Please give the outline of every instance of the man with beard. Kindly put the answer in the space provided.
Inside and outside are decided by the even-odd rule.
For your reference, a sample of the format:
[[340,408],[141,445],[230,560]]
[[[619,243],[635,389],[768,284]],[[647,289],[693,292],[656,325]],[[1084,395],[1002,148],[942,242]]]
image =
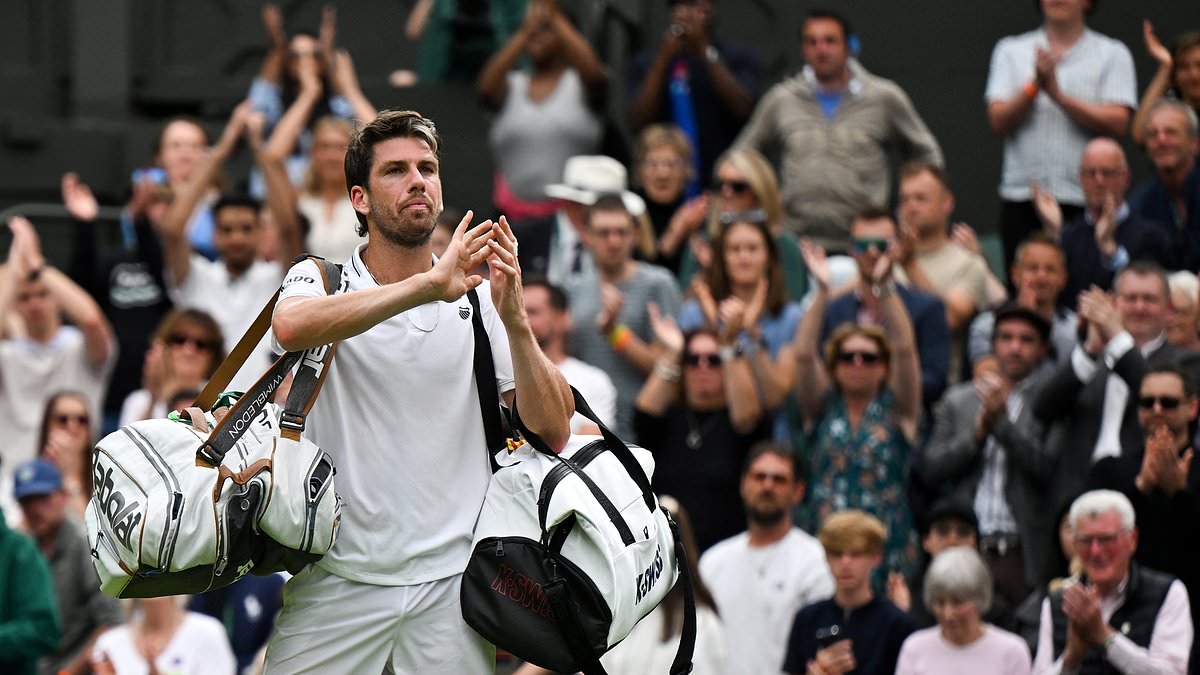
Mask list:
[[[459,597],[473,532],[491,475],[473,363],[472,312],[481,312],[494,362],[496,392],[511,409],[517,402],[526,426],[557,450],[566,444],[573,407],[566,382],[538,347],[524,307],[516,241],[504,217],[471,227],[471,211],[460,221],[441,258],[433,257],[431,235],[443,206],[438,135],[432,122],[414,111],[386,111],[361,128],[349,144],[345,164],[350,197],[361,227],[370,236],[344,265],[339,292],[327,296],[318,265],[308,259],[290,269],[271,323],[279,347],[290,352],[338,342],[337,358],[325,379],[322,394],[307,417],[304,434],[334,456],[338,491],[346,500],[338,540],[327,556],[291,579],[267,654],[266,672],[427,673],[483,674],[494,671],[494,649],[463,622]],[[486,259],[490,282],[470,271]]]
[[951,388],[938,408],[931,438],[925,450],[924,477],[932,485],[950,485],[956,498],[973,506],[978,521],[979,549],[995,581],[997,595],[1003,596],[1011,607],[1018,604],[1039,579],[1039,567],[1046,555],[1043,545],[1049,538],[1041,487],[1053,472],[1053,458],[1046,450],[1041,423],[1033,416],[1032,397],[1049,372],[1040,368],[1046,361],[1051,327],[1043,315],[1030,308],[1012,304],[996,310],[992,344],[1000,369]]
[[[567,349],[567,336],[571,329],[572,319],[567,296],[563,290],[542,278],[529,277],[523,283],[525,306],[531,329],[543,351],[572,387],[576,388],[604,424],[611,428],[615,428],[616,416],[616,388],[606,372],[571,356]],[[571,422],[572,433],[590,433],[599,434],[599,427],[577,412]]]
[[747,518],[747,531],[716,544],[701,557],[699,567],[702,578],[713,594],[725,633],[728,661],[725,672],[731,675],[780,672],[790,620],[800,608],[833,595],[834,585],[821,545],[816,539],[793,525],[791,511],[803,498],[805,486],[796,457],[787,447],[773,442],[763,442],[752,448],[742,475],[740,490]]

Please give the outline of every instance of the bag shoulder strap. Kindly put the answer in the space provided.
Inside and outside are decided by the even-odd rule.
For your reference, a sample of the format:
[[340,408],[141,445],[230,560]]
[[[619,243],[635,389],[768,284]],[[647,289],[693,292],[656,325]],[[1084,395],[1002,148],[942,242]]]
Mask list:
[[486,451],[493,474],[500,468],[494,455],[506,445],[503,423],[501,419],[500,403],[496,388],[495,368],[491,350],[490,340],[483,323],[480,302],[476,288],[466,292],[472,308],[472,322],[474,337],[473,369],[484,427],[486,442]]
[[[311,408],[322,385],[336,347],[335,343],[317,347],[301,352],[284,353],[233,406],[197,451],[197,460],[215,467],[220,465],[224,457],[272,398],[277,388],[295,365],[303,359],[306,366],[299,369],[293,382],[293,388],[285,406],[285,419],[280,422],[286,432],[292,432],[291,438],[297,439],[303,427],[304,417]],[[235,349],[218,370],[194,405],[203,409],[211,407],[219,393],[241,366],[249,352],[263,338],[279,294],[278,290],[260,313],[254,324],[243,336]],[[341,266],[316,256],[303,256],[295,260],[311,259],[316,263],[322,276],[327,293],[333,295],[341,284]],[[236,361],[231,368],[227,368],[231,361]],[[245,346],[245,353],[237,354]]]
[[[623,441],[602,422],[580,393],[572,386],[571,391],[574,398],[575,410],[598,426],[605,441],[607,448],[619,461],[642,493],[644,502],[649,511],[655,511],[656,501],[652,491],[649,479],[641,465]],[[551,456],[558,457],[556,453],[539,437],[525,426],[515,406],[513,412],[513,424],[527,441],[538,451]]]
[[670,670],[670,675],[686,675],[692,671],[697,629],[697,623],[694,584],[685,546],[676,523],[668,510],[663,508],[674,538],[676,559],[681,575],[680,583],[683,583],[684,603],[684,614],[678,649]]

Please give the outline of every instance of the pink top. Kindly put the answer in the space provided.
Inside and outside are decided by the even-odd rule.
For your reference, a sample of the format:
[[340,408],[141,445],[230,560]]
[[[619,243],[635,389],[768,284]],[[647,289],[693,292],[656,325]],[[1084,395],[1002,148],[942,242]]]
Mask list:
[[975,675],[1030,675],[1032,670],[1030,653],[1026,644],[1019,636],[986,624],[983,636],[971,644],[964,646],[955,645],[944,638],[938,626],[918,631],[909,636],[902,646],[897,664],[896,675],[958,675],[964,673]]

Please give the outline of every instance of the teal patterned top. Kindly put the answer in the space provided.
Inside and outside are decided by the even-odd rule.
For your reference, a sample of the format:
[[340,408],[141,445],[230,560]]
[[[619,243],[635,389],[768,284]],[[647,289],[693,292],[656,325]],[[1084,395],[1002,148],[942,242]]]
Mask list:
[[920,550],[908,501],[909,444],[900,426],[893,393],[886,389],[866,407],[857,429],[850,426],[844,398],[832,387],[826,397],[821,416],[815,424],[807,442],[809,475],[808,497],[804,515],[808,531],[816,532],[826,516],[845,509],[860,509],[877,517],[884,523],[887,533],[882,564],[875,572],[873,583],[877,592],[883,592],[888,571],[897,571],[911,575],[918,567]]

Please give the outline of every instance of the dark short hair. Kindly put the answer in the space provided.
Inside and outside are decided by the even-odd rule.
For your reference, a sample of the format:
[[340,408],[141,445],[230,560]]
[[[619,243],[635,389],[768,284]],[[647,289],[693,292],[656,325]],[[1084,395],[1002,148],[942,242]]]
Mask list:
[[872,221],[885,219],[892,223],[894,230],[898,230],[893,214],[886,207],[875,205],[870,205],[860,209],[854,216],[851,222],[851,229],[853,229],[854,223],[862,221]]
[[211,209],[214,220],[218,218],[220,211],[227,208],[246,208],[251,209],[257,213],[261,206],[261,202],[257,199],[245,193],[235,193],[233,194],[224,194],[220,196]]
[[594,213],[603,211],[604,212],[619,211],[626,214],[630,222],[630,226],[636,228],[635,220],[626,207],[621,195],[617,193],[607,193],[599,196],[594,203],[586,208],[585,217],[585,223],[589,228],[592,223],[592,218]]
[[1163,363],[1159,363],[1148,368],[1143,376],[1143,382],[1145,377],[1154,374],[1166,374],[1175,375],[1181,380],[1185,394],[1189,398],[1197,396],[1197,385],[1194,379],[1182,365],[1177,361],[1170,361]]
[[1017,247],[1013,260],[1014,265],[1021,258],[1024,251],[1028,246],[1037,245],[1047,246],[1055,249],[1062,256],[1065,264],[1065,257],[1060,243],[1055,239],[1041,230],[1034,232],[1023,239]]
[[544,275],[531,275],[522,281],[522,285],[524,289],[535,288],[542,288],[546,290],[549,296],[549,303],[552,308],[561,312],[569,311],[569,301],[568,297],[562,288],[552,283]]
[[1129,274],[1140,276],[1156,276],[1161,282],[1165,300],[1170,303],[1170,285],[1165,269],[1157,263],[1149,260],[1139,259],[1133,261],[1116,274],[1113,280],[1112,287],[1115,293],[1122,278]]
[[[425,142],[434,156],[440,158],[441,139],[433,122],[417,112],[409,110],[384,110],[375,119],[359,128],[349,142],[344,162],[344,168],[348,191],[357,186],[364,188],[368,185],[374,155],[373,150],[378,143],[394,138],[415,138]],[[355,212],[359,223],[357,231],[360,236],[367,236],[367,221],[365,215]]]
[[1010,302],[995,310],[993,315],[994,321],[992,335],[992,342],[994,343],[1001,324],[1010,321],[1021,321],[1031,326],[1035,330],[1044,346],[1049,343],[1052,327],[1050,322],[1043,316],[1032,309]]
[[843,34],[843,38],[844,42],[848,43],[852,32],[850,25],[845,16],[836,11],[822,8],[813,8],[808,11],[801,26],[801,32],[803,32],[803,27],[809,22],[813,20],[831,20],[839,24]]
[[911,160],[902,166],[899,173],[900,180],[904,180],[926,172],[930,174],[947,192],[951,191],[950,179],[947,171],[942,167],[935,163],[925,160]]
[[754,444],[750,449],[742,468],[741,476],[747,476],[752,465],[761,457],[765,455],[773,455],[783,459],[791,465],[793,474],[793,480],[800,482],[804,480],[805,474],[800,456],[787,445],[777,441],[766,440]]

